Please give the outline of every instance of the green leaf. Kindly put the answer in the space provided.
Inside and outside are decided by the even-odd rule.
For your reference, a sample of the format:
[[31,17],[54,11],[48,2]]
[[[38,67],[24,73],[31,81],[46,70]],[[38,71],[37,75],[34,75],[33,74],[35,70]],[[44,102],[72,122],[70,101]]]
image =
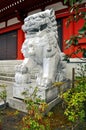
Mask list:
[[83,26],[79,31],[80,34],[84,34],[86,31],[86,21]]
[[70,6],[73,6],[73,0],[70,0]]
[[78,0],[79,4],[80,3],[84,0]]
[[68,1],[69,0],[64,0],[64,4],[66,4]]
[[78,40],[76,38],[74,41],[74,45],[78,45]]
[[71,0],[74,2],[72,3],[76,3],[78,1],[76,0]]
[[70,39],[66,41],[67,42],[65,43],[70,45],[74,42]]

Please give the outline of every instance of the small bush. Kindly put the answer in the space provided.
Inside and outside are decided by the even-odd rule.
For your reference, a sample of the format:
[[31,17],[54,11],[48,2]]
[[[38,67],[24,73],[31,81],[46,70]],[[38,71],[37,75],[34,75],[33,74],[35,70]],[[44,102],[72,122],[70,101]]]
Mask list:
[[85,108],[86,100],[86,78],[85,76],[86,72],[85,74],[86,70],[86,66],[80,65],[80,67],[79,67],[77,72],[79,72],[78,77],[75,78],[74,87],[70,89],[62,95],[62,97],[65,103],[66,107],[64,114],[68,117],[68,121],[69,119],[73,124],[77,125],[79,122],[83,122],[85,118],[86,114]]

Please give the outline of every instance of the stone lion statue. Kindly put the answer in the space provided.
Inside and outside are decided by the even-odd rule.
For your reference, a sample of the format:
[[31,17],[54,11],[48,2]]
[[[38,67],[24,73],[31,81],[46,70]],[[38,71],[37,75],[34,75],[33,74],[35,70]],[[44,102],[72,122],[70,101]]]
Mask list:
[[64,55],[60,50],[58,45],[58,41],[57,24],[55,19],[55,15],[54,10],[50,9],[52,10],[46,10],[42,12],[40,12],[36,14],[31,15],[25,18],[24,23],[24,24],[22,27],[22,28],[25,33],[25,40],[22,46],[22,48],[21,50],[24,56],[24,59],[21,65],[16,66],[16,70],[15,79],[16,83],[21,84],[21,83],[28,84],[29,82],[33,82],[31,80],[31,74],[33,70],[37,69],[37,71],[35,74],[34,72],[36,85],[46,87],[50,86],[53,82],[66,80],[65,75],[66,77],[65,72],[66,65],[64,61],[63,60],[63,55]]

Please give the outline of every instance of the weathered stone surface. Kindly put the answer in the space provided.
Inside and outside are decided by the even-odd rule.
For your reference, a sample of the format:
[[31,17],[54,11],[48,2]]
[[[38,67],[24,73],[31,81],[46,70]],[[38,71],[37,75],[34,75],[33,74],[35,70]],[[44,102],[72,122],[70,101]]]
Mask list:
[[29,83],[30,81],[30,74],[34,67],[38,67],[39,65],[39,70],[36,79],[36,85],[38,85],[42,87],[48,87],[48,84],[50,87],[50,83],[57,81],[62,81],[66,79],[65,70],[65,66],[66,66],[65,62],[61,61],[63,60],[63,53],[61,53],[61,52],[58,45],[58,37],[57,28],[54,11],[52,10],[45,10],[47,11],[40,12],[27,17],[24,21],[24,26],[23,24],[22,28],[25,33],[25,40],[22,46],[22,48],[21,50],[25,58],[22,64],[17,66],[16,67],[15,81],[19,84],[24,83]]
[[[54,10],[45,10],[45,11],[34,14],[29,16],[24,20],[24,24],[22,27],[22,28],[25,33],[25,40],[22,46],[22,48],[21,50],[24,56],[24,59],[21,65],[16,66],[15,70],[15,83],[13,87],[13,96],[19,98],[24,98],[21,96],[21,92],[22,92],[26,89],[31,92],[31,90],[32,88],[34,89],[36,85],[38,88],[38,96],[39,96],[47,102],[49,102],[55,99],[58,95],[58,89],[52,87],[52,83],[66,80],[66,62],[63,61],[64,54],[60,51],[60,49],[58,45],[58,39],[57,24],[55,18],[55,14]],[[31,89],[30,87],[30,86],[32,87]]]

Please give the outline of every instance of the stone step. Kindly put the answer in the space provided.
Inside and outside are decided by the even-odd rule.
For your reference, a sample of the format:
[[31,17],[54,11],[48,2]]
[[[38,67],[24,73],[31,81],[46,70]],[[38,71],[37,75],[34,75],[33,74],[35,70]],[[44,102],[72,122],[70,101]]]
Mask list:
[[0,80],[13,82],[15,81],[14,77],[15,75],[16,74],[12,73],[0,72]]
[[5,76],[10,77],[14,77],[16,75],[13,73],[1,73],[0,71],[0,76]]
[[0,84],[13,84],[15,82],[5,80],[1,80],[0,78]]
[[0,75],[0,80],[7,81],[9,81],[14,82],[15,80],[15,78],[13,77],[4,76]]

